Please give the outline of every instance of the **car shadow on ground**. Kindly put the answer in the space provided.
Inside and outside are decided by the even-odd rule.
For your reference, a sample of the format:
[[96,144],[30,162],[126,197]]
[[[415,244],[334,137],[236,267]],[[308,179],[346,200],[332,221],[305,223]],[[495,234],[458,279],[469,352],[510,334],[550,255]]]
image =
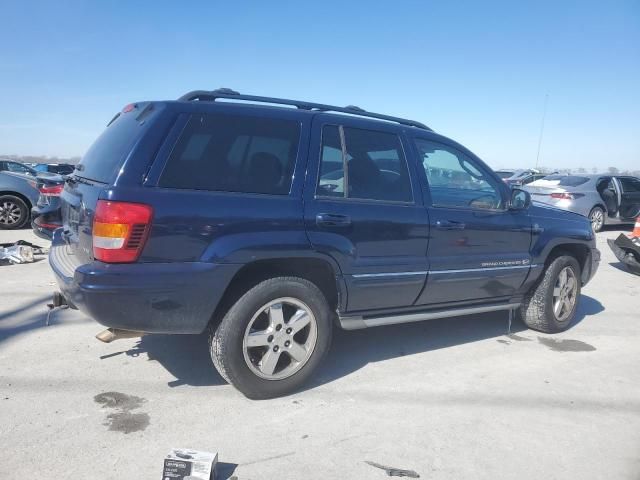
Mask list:
[[[327,383],[356,371],[370,363],[383,361],[402,356],[416,354],[493,338],[500,339],[507,334],[508,322],[508,312],[495,312],[484,314],[351,331],[335,329],[332,347],[319,370],[306,389]],[[141,338],[132,349],[125,352],[128,356],[157,361],[177,379],[168,383],[170,388],[185,385],[196,386],[212,386],[226,383],[213,367],[209,354],[207,334],[195,335],[149,335]],[[570,329],[588,317],[602,312],[605,308],[594,298],[582,294],[577,314]],[[511,327],[511,334],[517,335],[528,330],[520,321],[514,320]]]
[[[5,341],[15,336],[40,328],[46,327],[46,323],[48,310],[46,305],[51,299],[51,295],[47,294],[30,301],[19,306],[0,313],[0,342]],[[16,317],[21,317],[25,316],[23,320],[16,321]],[[56,316],[52,315],[52,326]],[[31,312],[36,309],[35,313]]]

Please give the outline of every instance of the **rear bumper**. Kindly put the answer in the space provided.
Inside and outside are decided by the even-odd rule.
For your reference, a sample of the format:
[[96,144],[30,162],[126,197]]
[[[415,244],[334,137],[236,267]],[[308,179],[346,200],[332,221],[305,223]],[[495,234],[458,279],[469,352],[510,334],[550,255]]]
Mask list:
[[225,289],[241,265],[193,262],[189,263],[156,263],[106,264],[99,262],[77,265],[74,256],[69,254],[68,248],[61,237],[61,229],[54,233],[49,260],[61,291],[71,306],[79,309],[106,327],[153,333],[180,333],[184,334],[201,333],[207,326]]

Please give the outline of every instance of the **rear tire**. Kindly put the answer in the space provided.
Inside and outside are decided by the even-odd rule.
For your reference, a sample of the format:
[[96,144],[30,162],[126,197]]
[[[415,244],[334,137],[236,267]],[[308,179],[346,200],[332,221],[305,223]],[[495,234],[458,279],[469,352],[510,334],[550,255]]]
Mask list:
[[605,211],[601,207],[595,206],[591,211],[588,217],[591,223],[593,231],[597,233],[601,231],[605,223]]
[[[571,324],[576,314],[581,288],[581,273],[579,263],[572,255],[562,255],[557,257],[547,266],[542,279],[526,296],[519,310],[520,317],[529,328],[547,333],[556,333],[566,330]],[[563,276],[566,280],[563,283]]]
[[305,383],[322,360],[330,347],[332,332],[331,309],[322,292],[312,283],[304,279],[295,277],[278,277],[261,282],[246,293],[233,305],[210,336],[210,349],[212,361],[221,376],[250,399],[263,399],[281,396],[295,391]]
[[24,227],[30,219],[30,211],[28,206],[25,201],[18,197],[13,195],[2,195],[0,198],[0,229],[18,229]]

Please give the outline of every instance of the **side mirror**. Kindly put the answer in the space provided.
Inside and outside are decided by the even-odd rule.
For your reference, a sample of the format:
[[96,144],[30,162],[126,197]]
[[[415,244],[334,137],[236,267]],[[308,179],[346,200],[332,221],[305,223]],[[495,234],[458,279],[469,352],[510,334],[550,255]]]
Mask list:
[[530,193],[526,191],[518,188],[513,188],[511,192],[511,196],[509,204],[509,210],[525,210],[530,206],[531,202],[531,198]]

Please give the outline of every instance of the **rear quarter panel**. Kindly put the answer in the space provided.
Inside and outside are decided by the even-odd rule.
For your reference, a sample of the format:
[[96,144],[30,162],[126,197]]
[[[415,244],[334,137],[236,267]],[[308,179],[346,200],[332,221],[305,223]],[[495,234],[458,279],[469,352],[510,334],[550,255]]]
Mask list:
[[[304,229],[302,191],[307,163],[311,117],[302,116],[293,111],[284,110],[277,113],[280,118],[292,118],[300,122],[300,138],[290,195],[276,195],[210,191],[158,187],[159,179],[173,148],[191,113],[224,112],[235,107],[220,105],[178,104],[169,105],[168,110],[174,112],[174,123],[156,154],[141,187],[134,186],[143,170],[132,161],[125,167],[127,179],[118,179],[115,186],[105,191],[100,198],[143,203],[153,206],[154,212],[152,228],[139,262],[203,262],[240,264],[263,259],[305,255],[314,255]],[[270,110],[257,108],[249,114],[268,118],[276,114]],[[237,115],[238,110],[229,110]]]

